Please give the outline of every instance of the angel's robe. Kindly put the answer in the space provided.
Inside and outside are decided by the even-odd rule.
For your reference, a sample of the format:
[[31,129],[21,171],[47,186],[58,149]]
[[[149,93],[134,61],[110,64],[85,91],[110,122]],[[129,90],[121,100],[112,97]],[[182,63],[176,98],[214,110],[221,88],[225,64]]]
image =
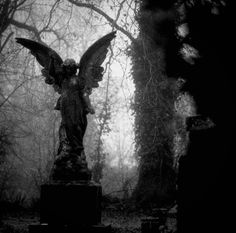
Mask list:
[[62,120],[61,127],[64,127],[67,139],[67,143],[69,143],[70,148],[73,152],[80,155],[84,148],[83,143],[83,138],[86,130],[87,124],[86,109],[84,105],[83,94],[83,88],[80,84],[77,75],[73,75],[64,78],[61,85],[60,109]]

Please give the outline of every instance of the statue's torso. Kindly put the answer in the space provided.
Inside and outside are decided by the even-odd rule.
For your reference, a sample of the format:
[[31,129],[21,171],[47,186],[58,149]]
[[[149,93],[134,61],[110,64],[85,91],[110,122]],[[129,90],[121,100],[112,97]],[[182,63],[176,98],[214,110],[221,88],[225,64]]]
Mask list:
[[80,86],[78,76],[74,75],[73,76],[67,77],[62,81],[61,90],[61,95],[60,108],[62,116],[62,120],[69,119],[73,121],[74,123],[78,121],[79,121],[80,118],[84,118],[85,114],[84,103],[82,97],[82,90]]
[[62,95],[63,93],[65,94],[69,94],[76,91],[79,92],[81,88],[80,87],[78,77],[77,75],[73,75],[73,76],[66,77],[62,82]]

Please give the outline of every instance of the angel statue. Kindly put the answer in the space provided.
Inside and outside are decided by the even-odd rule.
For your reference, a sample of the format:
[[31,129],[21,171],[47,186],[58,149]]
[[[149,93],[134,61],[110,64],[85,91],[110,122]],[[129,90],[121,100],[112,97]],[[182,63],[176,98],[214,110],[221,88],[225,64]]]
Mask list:
[[101,66],[105,59],[111,42],[115,37],[116,32],[114,31],[104,36],[98,40],[88,48],[81,58],[79,63],[77,63],[72,59],[66,59],[64,62],[61,57],[53,50],[45,44],[22,38],[16,38],[17,43],[18,43],[29,49],[32,54],[43,68],[41,72],[44,77],[46,83],[53,86],[54,90],[60,94],[60,96],[54,109],[61,111],[61,122],[59,130],[59,146],[56,158],[52,169],[51,178],[54,181],[89,181],[91,178],[91,173],[88,168],[84,151],[83,140],[87,125],[87,113],[94,114],[95,112],[91,104],[89,97],[92,93],[92,89],[99,86],[98,82],[102,80],[104,68]]

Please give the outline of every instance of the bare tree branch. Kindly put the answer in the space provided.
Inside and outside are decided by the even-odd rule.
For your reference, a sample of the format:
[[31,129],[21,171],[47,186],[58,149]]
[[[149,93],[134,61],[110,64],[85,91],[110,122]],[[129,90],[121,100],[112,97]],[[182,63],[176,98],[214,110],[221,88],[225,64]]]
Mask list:
[[13,19],[11,19],[10,22],[11,24],[19,28],[25,29],[34,33],[34,34],[38,40],[38,41],[42,42],[40,35],[40,33],[37,29],[37,28],[27,24],[19,22]]
[[12,31],[7,37],[3,43],[4,44],[0,45],[0,54],[7,43],[14,33]]
[[19,85],[15,87],[13,91],[6,97],[5,98],[2,94],[2,97],[4,97],[4,101],[1,103],[0,104],[0,108],[4,105],[15,92],[22,86],[27,82],[29,81],[29,79],[25,79],[27,80],[22,81]]
[[126,0],[123,0],[120,4],[120,5],[116,18],[115,22],[116,20],[116,23],[118,19],[119,19],[121,11],[123,7],[123,3],[124,4]]
[[45,29],[44,32],[48,32],[53,33],[56,37],[58,41],[63,41],[67,47],[68,49],[70,46],[70,45],[68,41],[64,38],[64,34],[62,37],[57,31],[53,29]]
[[21,0],[23,1],[16,0],[13,2],[6,0],[4,0],[3,3],[0,4],[0,19],[1,17],[0,26],[0,36],[6,29],[9,25],[12,18],[13,19],[15,13],[21,5],[22,5],[27,1],[25,0]]
[[136,43],[136,41],[135,39],[130,32],[126,31],[123,27],[119,26],[116,21],[103,11],[92,4],[86,3],[82,3],[75,0],[67,0],[71,3],[79,7],[82,7],[90,9],[101,15],[114,27],[118,30],[120,31],[129,38],[132,42]]
[[[21,1],[18,2],[20,3],[16,2],[16,7],[17,9],[27,1],[28,0],[23,0]],[[17,3],[18,3],[18,4],[17,5]]]
[[49,16],[47,24],[41,29],[39,33],[40,33],[46,30],[49,26],[51,22],[53,14],[55,11],[60,1],[61,0],[56,0],[54,4],[52,6],[49,13]]

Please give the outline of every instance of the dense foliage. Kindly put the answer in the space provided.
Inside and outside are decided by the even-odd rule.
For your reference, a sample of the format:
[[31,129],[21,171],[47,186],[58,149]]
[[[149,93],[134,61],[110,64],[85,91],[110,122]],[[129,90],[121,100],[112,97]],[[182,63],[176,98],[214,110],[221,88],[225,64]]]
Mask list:
[[173,46],[175,35],[176,12],[171,3],[163,6],[156,4],[156,7],[149,8],[149,1],[142,1],[141,7],[138,18],[140,33],[132,48],[132,72],[135,85],[134,109],[135,113],[135,132],[136,150],[139,161],[139,179],[136,190],[135,195],[139,203],[143,206],[150,207],[154,205],[162,206],[173,202],[175,195],[175,185],[174,154],[175,111],[174,104],[178,94],[178,88],[177,79],[173,79],[170,75],[171,65],[171,55],[175,55],[174,51],[170,54],[169,46]]

